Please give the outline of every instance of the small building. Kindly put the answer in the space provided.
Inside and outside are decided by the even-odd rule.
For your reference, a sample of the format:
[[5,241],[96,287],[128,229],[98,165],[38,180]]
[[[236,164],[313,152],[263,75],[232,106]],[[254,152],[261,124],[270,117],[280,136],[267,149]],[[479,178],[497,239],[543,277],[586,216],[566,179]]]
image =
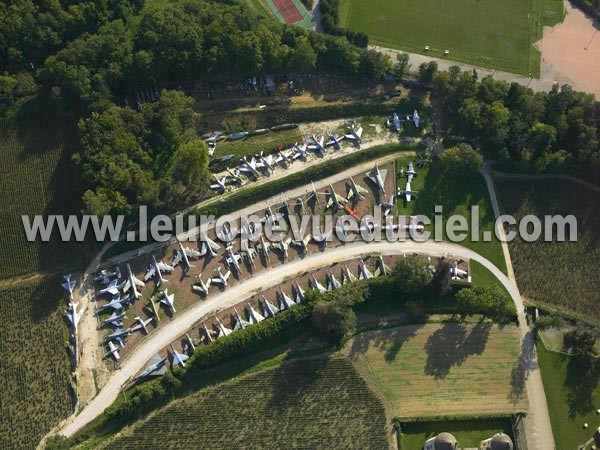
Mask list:
[[458,450],[458,442],[452,434],[446,432],[442,432],[436,436],[427,440],[424,446],[423,450]]
[[482,441],[479,446],[479,450],[513,450],[514,446],[512,441],[510,437],[503,433],[497,433],[489,439]]

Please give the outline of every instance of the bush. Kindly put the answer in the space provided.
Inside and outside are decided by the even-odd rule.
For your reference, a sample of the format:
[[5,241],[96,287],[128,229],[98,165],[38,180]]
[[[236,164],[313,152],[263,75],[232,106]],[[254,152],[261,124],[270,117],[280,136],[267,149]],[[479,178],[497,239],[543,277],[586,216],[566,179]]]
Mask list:
[[498,322],[507,322],[514,319],[517,313],[516,308],[510,296],[504,289],[497,286],[479,286],[475,287],[461,289],[456,295],[458,313],[464,316],[474,314],[482,314]]

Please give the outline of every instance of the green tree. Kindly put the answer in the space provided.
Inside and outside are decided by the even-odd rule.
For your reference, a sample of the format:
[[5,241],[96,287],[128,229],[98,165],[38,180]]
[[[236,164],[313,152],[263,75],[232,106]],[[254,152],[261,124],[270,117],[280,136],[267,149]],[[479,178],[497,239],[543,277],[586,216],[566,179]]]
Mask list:
[[462,143],[457,146],[447,149],[439,156],[439,163],[441,168],[452,176],[463,177],[472,177],[478,174],[483,164],[483,157],[468,144]]
[[426,262],[413,255],[404,258],[400,258],[392,270],[392,275],[398,288],[398,292],[404,294],[417,294],[423,292],[432,280],[432,275]]
[[496,286],[476,286],[478,287],[463,288],[456,294],[457,308],[461,315],[482,314],[498,322],[504,322],[509,320],[516,316],[516,307],[508,294],[503,288]]
[[410,67],[409,62],[410,58],[409,54],[405,53],[398,53],[396,56],[396,62],[393,68],[393,72],[395,76],[401,78],[409,71]]
[[312,322],[315,327],[320,333],[328,338],[332,343],[338,343],[356,328],[356,315],[352,309],[343,302],[339,301],[330,301],[318,300],[314,307],[312,315]]

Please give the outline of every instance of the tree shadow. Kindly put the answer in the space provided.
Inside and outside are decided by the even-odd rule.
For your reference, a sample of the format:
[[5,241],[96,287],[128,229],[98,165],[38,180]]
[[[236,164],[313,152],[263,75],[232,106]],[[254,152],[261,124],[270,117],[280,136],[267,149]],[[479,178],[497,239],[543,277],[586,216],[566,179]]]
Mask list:
[[521,399],[525,388],[526,381],[530,373],[539,368],[539,364],[535,356],[535,340],[532,332],[530,330],[525,336],[521,345],[521,350],[518,363],[513,368],[511,374],[511,390],[508,395],[510,401],[514,404],[518,403]]
[[480,355],[484,352],[487,342],[490,330],[492,325],[488,323],[478,322],[469,332],[465,324],[459,323],[446,323],[439,329],[434,332],[429,338],[425,346],[425,350],[428,356],[427,362],[424,371],[426,375],[430,375],[437,379],[443,379],[448,375],[453,366],[461,366],[470,355]]
[[577,357],[570,357],[567,367],[567,376],[565,382],[565,386],[567,390],[567,402],[569,406],[569,413],[571,418],[580,415],[588,414],[594,407],[593,400],[594,392],[598,386],[600,379],[600,363],[596,362],[592,362],[589,364],[585,364]]
[[371,346],[384,350],[384,360],[389,363],[394,361],[405,343],[416,334],[417,330],[423,325],[410,325],[401,327],[389,329],[369,331],[358,335],[353,338],[349,354],[350,359],[355,359],[360,355],[365,354]]

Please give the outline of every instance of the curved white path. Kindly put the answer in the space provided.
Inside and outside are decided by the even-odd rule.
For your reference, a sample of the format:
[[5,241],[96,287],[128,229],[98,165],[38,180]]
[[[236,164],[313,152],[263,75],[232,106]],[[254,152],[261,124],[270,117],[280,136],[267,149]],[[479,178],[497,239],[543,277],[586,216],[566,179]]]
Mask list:
[[[107,383],[98,394],[82,411],[60,430],[59,434],[70,436],[101,414],[106,408],[114,402],[120,392],[121,386],[141,370],[153,355],[183,334],[204,316],[214,311],[226,308],[237,303],[242,299],[249,297],[252,293],[278,284],[283,280],[299,273],[336,262],[350,259],[365,254],[372,253],[393,254],[417,252],[434,256],[450,256],[477,261],[493,273],[509,292],[518,309],[520,336],[525,337],[527,330],[521,298],[517,288],[495,265],[475,252],[459,245],[442,242],[430,242],[418,243],[412,242],[385,242],[371,243],[359,242],[328,249],[324,251],[311,254],[302,259],[295,260],[259,273],[187,309],[146,338],[138,347],[123,363],[120,369],[114,372]],[[539,447],[546,450],[553,447]],[[538,447],[529,448],[533,450]]]

